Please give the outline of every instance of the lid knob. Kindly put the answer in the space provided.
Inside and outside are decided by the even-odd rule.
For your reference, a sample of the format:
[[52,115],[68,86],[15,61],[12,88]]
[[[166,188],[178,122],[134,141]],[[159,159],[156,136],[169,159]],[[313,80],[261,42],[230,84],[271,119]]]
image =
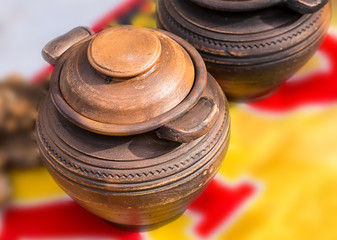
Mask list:
[[128,27],[104,30],[101,32],[90,42],[87,53],[89,62],[96,70],[105,75],[118,78],[128,78],[136,76],[147,71],[152,68],[159,58],[161,53],[161,43],[157,36],[151,31],[147,29],[133,26],[126,26]]

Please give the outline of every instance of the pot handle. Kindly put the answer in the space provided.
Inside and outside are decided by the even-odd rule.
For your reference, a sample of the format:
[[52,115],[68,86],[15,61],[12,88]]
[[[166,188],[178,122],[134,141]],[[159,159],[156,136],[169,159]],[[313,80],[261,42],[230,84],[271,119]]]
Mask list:
[[287,6],[295,11],[300,13],[302,14],[313,13],[317,11],[323,7],[329,0],[286,0],[286,2]]
[[174,120],[163,126],[157,130],[157,136],[160,138],[183,143],[190,142],[206,134],[214,125],[217,119],[219,114],[219,110],[213,99],[206,97],[202,97],[194,107],[187,112],[182,116]]
[[79,26],[60,36],[48,42],[42,50],[42,55],[45,61],[54,66],[57,62],[61,55],[68,50],[71,46],[80,41],[94,34],[94,33],[89,27],[83,26]]

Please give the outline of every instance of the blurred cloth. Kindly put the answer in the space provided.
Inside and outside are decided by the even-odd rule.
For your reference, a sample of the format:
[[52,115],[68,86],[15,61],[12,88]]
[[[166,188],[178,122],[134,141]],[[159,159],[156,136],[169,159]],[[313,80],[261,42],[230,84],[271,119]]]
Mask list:
[[[67,197],[51,178],[45,169],[41,167],[31,170],[17,170],[10,173],[13,190],[13,203],[4,209],[2,215],[0,239],[16,239],[20,238],[39,239],[73,239],[100,239],[187,239],[276,240],[280,239],[295,240],[307,239],[333,240],[337,239],[337,55],[337,23],[335,15],[331,29],[321,48],[303,69],[283,85],[275,95],[263,101],[252,104],[230,104],[230,109],[232,126],[230,147],[224,162],[216,178],[198,200],[194,202],[184,214],[173,222],[156,230],[145,233],[130,233],[119,230],[108,223],[89,213]],[[155,26],[154,14],[155,5],[149,2],[134,1],[117,14],[108,14],[93,28],[97,30],[106,25],[131,24],[151,27]],[[333,9],[337,11],[337,2],[333,0]]]
[[89,25],[110,9],[115,8],[126,0],[99,0],[96,4],[89,0],[60,0],[56,1],[34,0],[27,1],[21,0],[0,0],[0,77],[3,77],[14,72],[19,72],[25,79],[29,79],[34,74],[45,64],[40,53],[44,45],[53,38],[64,33],[75,26],[82,25]]

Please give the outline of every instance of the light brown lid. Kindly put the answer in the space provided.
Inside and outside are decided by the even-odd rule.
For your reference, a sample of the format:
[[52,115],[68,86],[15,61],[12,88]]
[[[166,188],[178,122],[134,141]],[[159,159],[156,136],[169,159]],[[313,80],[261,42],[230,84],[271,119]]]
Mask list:
[[[125,126],[145,122],[157,117],[169,111],[178,105],[189,94],[194,82],[195,72],[193,63],[188,53],[178,43],[159,31],[132,26],[120,26],[115,28],[109,28],[73,46],[68,52],[59,77],[59,88],[66,103],[76,112],[95,123],[95,122],[120,125],[121,129]],[[91,129],[90,125],[84,127]]]
[[103,31],[94,39],[90,42],[88,50],[88,58],[91,65],[100,72],[108,76],[115,77],[119,77],[123,78],[136,76],[150,69],[158,60],[161,54],[161,44],[157,36],[155,35],[149,30],[142,28],[117,28],[113,29],[107,29]]

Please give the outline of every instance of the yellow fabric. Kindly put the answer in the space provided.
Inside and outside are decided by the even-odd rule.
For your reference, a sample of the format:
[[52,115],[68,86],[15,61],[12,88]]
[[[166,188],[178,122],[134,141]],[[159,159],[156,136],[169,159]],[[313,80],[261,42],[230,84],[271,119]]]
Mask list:
[[263,190],[257,200],[220,239],[247,239],[251,240],[274,239],[337,239],[337,230],[335,225],[337,221],[337,132],[336,124],[337,120],[337,103],[336,105],[314,110],[304,110],[280,116],[266,116],[236,106],[231,108],[232,120],[232,134],[231,145],[220,173],[229,178],[236,179],[245,174],[263,184]]
[[40,168],[28,170],[15,170],[10,173],[11,178],[11,182],[13,190],[13,198],[14,202],[36,201],[40,201],[44,199],[49,199],[55,197],[64,196],[65,194],[58,186],[53,180],[52,178],[44,167],[40,167]]

